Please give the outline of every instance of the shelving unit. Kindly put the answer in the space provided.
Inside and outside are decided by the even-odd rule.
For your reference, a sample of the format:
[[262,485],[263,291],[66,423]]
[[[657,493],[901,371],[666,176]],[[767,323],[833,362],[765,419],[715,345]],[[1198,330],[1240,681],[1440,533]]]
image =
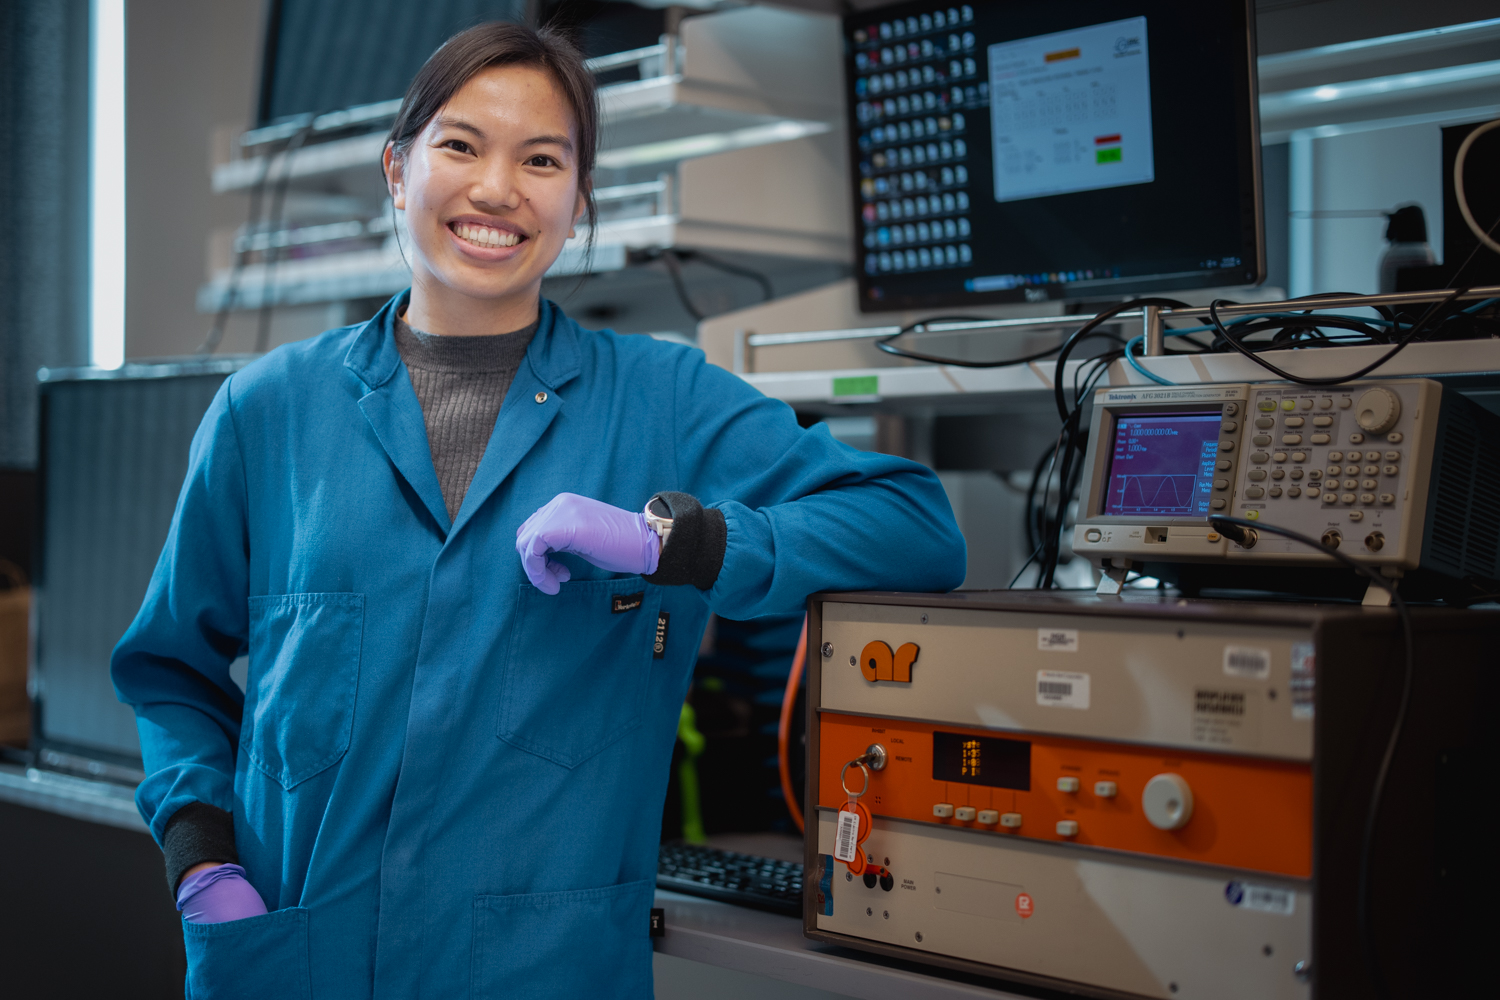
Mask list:
[[[639,79],[599,87],[601,146],[594,180],[600,217],[593,254],[585,259],[586,227],[570,242],[547,276],[605,272],[627,267],[629,250],[691,248],[823,262],[846,262],[850,257],[840,68],[826,53],[838,51],[838,21],[831,16],[750,7],[686,18],[657,44],[589,60],[590,70],[601,74],[634,69]],[[254,130],[239,137],[237,157],[213,168],[213,190],[219,194],[286,191],[284,221],[271,232],[236,232],[229,249],[278,259],[246,263],[237,270],[221,259],[197,297],[200,312],[218,311],[233,291],[234,310],[389,296],[409,283],[400,219],[390,211],[379,164],[387,131],[401,103],[393,100]]]

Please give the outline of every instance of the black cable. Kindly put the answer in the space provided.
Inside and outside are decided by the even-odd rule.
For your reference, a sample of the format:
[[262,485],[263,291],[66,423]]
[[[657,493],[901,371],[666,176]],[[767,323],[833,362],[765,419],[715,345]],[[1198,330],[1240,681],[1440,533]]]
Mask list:
[[[1004,367],[1028,363],[1049,357],[1060,348],[1055,346],[1033,354],[994,361],[977,362],[916,352],[895,346],[892,342],[901,337],[921,329],[925,331],[931,324],[944,323],[989,322],[988,318],[964,316],[932,317],[903,326],[897,333],[875,340],[874,345],[878,350],[900,357],[948,366],[984,369]],[[960,333],[965,331],[955,329],[954,333]]]
[[681,260],[694,261],[729,274],[746,278],[755,282],[760,286],[763,294],[763,301],[772,301],[775,297],[774,291],[770,278],[761,272],[734,264],[700,250],[670,251],[678,256]]
[[1016,583],[1042,550],[1039,544],[1032,552],[1028,558],[1017,572],[1005,589],[1009,590],[1014,588]]
[[1075,406],[1064,421],[1059,437],[1059,447],[1062,457],[1058,477],[1059,491],[1055,517],[1046,522],[1047,533],[1037,589],[1051,589],[1061,555],[1061,536],[1066,524],[1067,508],[1077,490],[1083,469],[1083,454],[1087,436],[1079,427],[1084,409],[1081,401],[1107,372],[1118,352],[1110,352],[1090,360],[1099,363],[1080,388],[1075,387]]
[[318,116],[313,115],[290,139],[284,151],[282,171],[273,194],[271,211],[266,226],[267,247],[262,257],[264,272],[261,288],[261,302],[259,311],[255,353],[265,353],[269,346],[270,326],[273,310],[273,276],[283,249],[272,244],[282,222],[286,197],[292,177],[292,164],[294,157],[312,133]]
[[1063,389],[1066,362],[1073,349],[1084,340],[1091,338],[1097,328],[1120,313],[1137,307],[1154,306],[1169,308],[1189,308],[1186,304],[1174,299],[1149,297],[1129,300],[1098,313],[1071,335],[1058,350],[1053,386],[1056,405],[1061,418],[1066,425],[1069,415]]
[[1043,491],[1043,499],[1042,506],[1045,507],[1047,493],[1050,489],[1051,468],[1046,469],[1044,478],[1044,469],[1056,454],[1058,445],[1055,441],[1042,454],[1034,467],[1031,480],[1026,493],[1026,503],[1025,516],[1027,544],[1035,549],[1040,547],[1043,529],[1037,520],[1038,511],[1035,505],[1036,494],[1039,483],[1045,481],[1049,483],[1048,489]]
[[[200,355],[211,355],[217,351],[226,330],[228,318],[237,299],[239,281],[251,251],[248,247],[243,250],[235,249],[231,236],[231,250],[233,258],[223,298],[210,331],[196,353]],[[269,146],[264,153],[263,167],[250,190],[248,218],[246,225],[246,233],[254,233],[260,226],[261,203],[269,177],[272,161],[278,150]]]
[[1461,287],[1452,291],[1447,297],[1432,304],[1391,349],[1379,358],[1352,374],[1337,377],[1309,378],[1290,373],[1261,358],[1228,330],[1220,319],[1217,310],[1221,305],[1230,304],[1224,300],[1215,299],[1208,307],[1210,322],[1216,332],[1233,350],[1282,379],[1301,385],[1316,386],[1329,386],[1342,384],[1360,378],[1386,363],[1410,343],[1433,316],[1450,305],[1469,290]]
[[692,301],[688,293],[681,270],[681,260],[670,250],[666,250],[659,255],[668,273],[680,302],[694,321],[702,322],[707,316]]
[[1262,522],[1211,514],[1209,523],[1223,535],[1241,543],[1253,532],[1265,531],[1288,538],[1331,556],[1388,592],[1399,616],[1403,634],[1404,666],[1401,692],[1396,714],[1376,775],[1366,815],[1362,840],[1358,886],[1359,930],[1368,972],[1379,996],[1386,997],[1390,995],[1379,966],[1370,913],[1370,880],[1374,837],[1379,811],[1390,769],[1402,732],[1410,698],[1414,672],[1414,636],[1409,609],[1392,582],[1341,552],[1323,545],[1315,539],[1291,530]]

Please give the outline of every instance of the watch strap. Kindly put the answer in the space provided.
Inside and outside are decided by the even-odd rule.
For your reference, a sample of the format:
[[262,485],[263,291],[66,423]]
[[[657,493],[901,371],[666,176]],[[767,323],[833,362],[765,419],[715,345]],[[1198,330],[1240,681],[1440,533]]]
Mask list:
[[661,549],[657,571],[644,577],[648,583],[665,586],[692,585],[703,591],[711,590],[721,570],[727,543],[727,528],[724,515],[717,509],[703,507],[695,497],[687,493],[667,491],[656,494],[669,509],[673,523],[668,542]]

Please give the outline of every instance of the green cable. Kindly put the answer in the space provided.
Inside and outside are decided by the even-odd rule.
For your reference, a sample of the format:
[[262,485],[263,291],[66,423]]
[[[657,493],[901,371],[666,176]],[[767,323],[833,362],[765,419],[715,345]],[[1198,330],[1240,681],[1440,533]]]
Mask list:
[[685,700],[680,711],[677,738],[684,744],[685,755],[678,766],[682,821],[682,835],[685,842],[699,844],[708,842],[702,820],[701,798],[696,761],[706,747],[706,738],[696,728],[695,710]]

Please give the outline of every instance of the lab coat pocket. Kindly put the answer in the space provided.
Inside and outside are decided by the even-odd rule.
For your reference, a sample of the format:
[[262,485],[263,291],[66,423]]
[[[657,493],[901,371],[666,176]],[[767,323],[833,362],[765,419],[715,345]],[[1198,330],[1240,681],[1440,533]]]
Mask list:
[[288,790],[337,762],[348,749],[360,663],[365,595],[352,593],[305,593],[251,598],[249,667],[241,743],[253,764]]
[[608,580],[567,582],[556,596],[549,596],[527,583],[520,587],[506,666],[499,717],[499,736],[511,744],[572,769],[639,726],[644,714],[661,594],[638,577]]
[[220,923],[196,923],[183,920],[184,939],[187,961],[186,1000],[254,1000],[310,998],[310,972],[307,909],[299,907],[283,909],[244,919]]
[[654,879],[594,889],[534,894],[475,897],[471,965],[471,999],[504,997],[508,1000],[575,1000],[579,998],[650,997],[652,977],[649,912],[654,890]]

